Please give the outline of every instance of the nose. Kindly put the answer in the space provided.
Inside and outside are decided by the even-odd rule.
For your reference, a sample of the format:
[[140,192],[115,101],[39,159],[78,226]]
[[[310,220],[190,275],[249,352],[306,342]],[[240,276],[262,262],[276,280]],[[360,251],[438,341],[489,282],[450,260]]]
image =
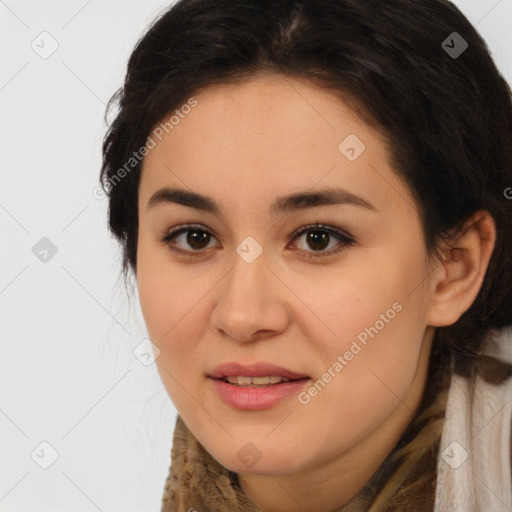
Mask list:
[[212,312],[211,320],[212,326],[224,336],[233,340],[243,342],[250,342],[275,336],[285,331],[289,322],[289,309],[287,305],[287,292],[286,288],[270,268],[264,251],[254,262],[248,263],[236,253],[233,259],[233,266],[219,285],[217,302]]

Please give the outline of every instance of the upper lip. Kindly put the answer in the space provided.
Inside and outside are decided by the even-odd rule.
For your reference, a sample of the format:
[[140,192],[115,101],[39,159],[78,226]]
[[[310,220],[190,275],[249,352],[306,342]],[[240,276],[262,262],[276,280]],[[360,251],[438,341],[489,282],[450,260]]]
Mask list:
[[232,376],[251,376],[255,377],[274,376],[284,377],[289,379],[296,380],[309,377],[306,375],[297,373],[271,363],[263,362],[259,362],[247,365],[234,362],[229,362],[217,366],[208,376],[212,378],[219,379]]

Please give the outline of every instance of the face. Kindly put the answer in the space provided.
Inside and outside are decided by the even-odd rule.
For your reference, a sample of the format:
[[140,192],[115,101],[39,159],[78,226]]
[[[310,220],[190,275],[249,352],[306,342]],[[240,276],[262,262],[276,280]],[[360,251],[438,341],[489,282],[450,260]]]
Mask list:
[[[350,110],[338,95],[304,80],[276,75],[258,75],[243,83],[211,86],[194,97],[198,104],[158,141],[144,159],[139,192],[139,223],[136,276],[141,307],[150,338],[161,352],[156,362],[163,384],[182,418],[199,441],[221,464],[239,474],[291,474],[328,464],[383,432],[403,431],[420,396],[429,354],[427,316],[429,293],[429,268],[417,207],[406,185],[395,175],[384,140]],[[259,388],[231,385],[209,377],[219,365],[232,362],[246,365],[268,362],[306,378]],[[263,374],[280,376],[281,369],[262,369]],[[246,455],[260,459],[252,466]],[[190,195],[181,194],[164,189],[180,189]]]

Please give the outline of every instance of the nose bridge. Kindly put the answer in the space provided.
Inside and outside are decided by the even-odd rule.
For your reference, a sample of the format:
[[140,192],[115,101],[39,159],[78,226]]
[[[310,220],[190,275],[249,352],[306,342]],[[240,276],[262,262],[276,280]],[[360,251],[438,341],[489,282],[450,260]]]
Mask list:
[[278,284],[267,266],[269,264],[268,255],[262,248],[258,249],[253,240],[244,240],[236,249],[233,259],[233,265],[230,271],[222,282],[221,289],[212,319],[214,327],[223,331],[234,339],[249,341],[260,331],[278,331],[284,327],[286,319],[286,315],[279,296]]
[[269,300],[269,288],[268,277],[269,271],[267,267],[268,263],[267,255],[263,251],[256,257],[254,257],[254,248],[244,242],[237,247],[236,254],[233,258],[233,266],[231,271],[228,275],[224,287],[222,299],[225,305],[229,305],[231,312],[238,310],[241,312],[246,309],[250,309],[254,318],[258,313],[259,309]]

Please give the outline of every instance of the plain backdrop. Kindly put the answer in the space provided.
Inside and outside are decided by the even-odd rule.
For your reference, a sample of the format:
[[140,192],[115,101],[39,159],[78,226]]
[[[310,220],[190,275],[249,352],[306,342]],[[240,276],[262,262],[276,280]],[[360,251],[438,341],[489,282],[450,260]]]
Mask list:
[[[69,0],[65,1],[0,0],[1,63],[0,68],[0,231],[1,235],[0,296],[0,512],[114,512],[158,512],[168,468],[176,412],[161,383],[154,364],[146,365],[135,356],[147,350],[146,333],[135,290],[131,301],[119,277],[120,254],[106,227],[107,201],[95,198],[101,160],[100,147],[105,130],[104,113],[108,99],[122,83],[127,58],[147,25],[171,4],[161,1]],[[512,0],[460,0],[455,2],[484,36],[502,73],[512,83]]]

